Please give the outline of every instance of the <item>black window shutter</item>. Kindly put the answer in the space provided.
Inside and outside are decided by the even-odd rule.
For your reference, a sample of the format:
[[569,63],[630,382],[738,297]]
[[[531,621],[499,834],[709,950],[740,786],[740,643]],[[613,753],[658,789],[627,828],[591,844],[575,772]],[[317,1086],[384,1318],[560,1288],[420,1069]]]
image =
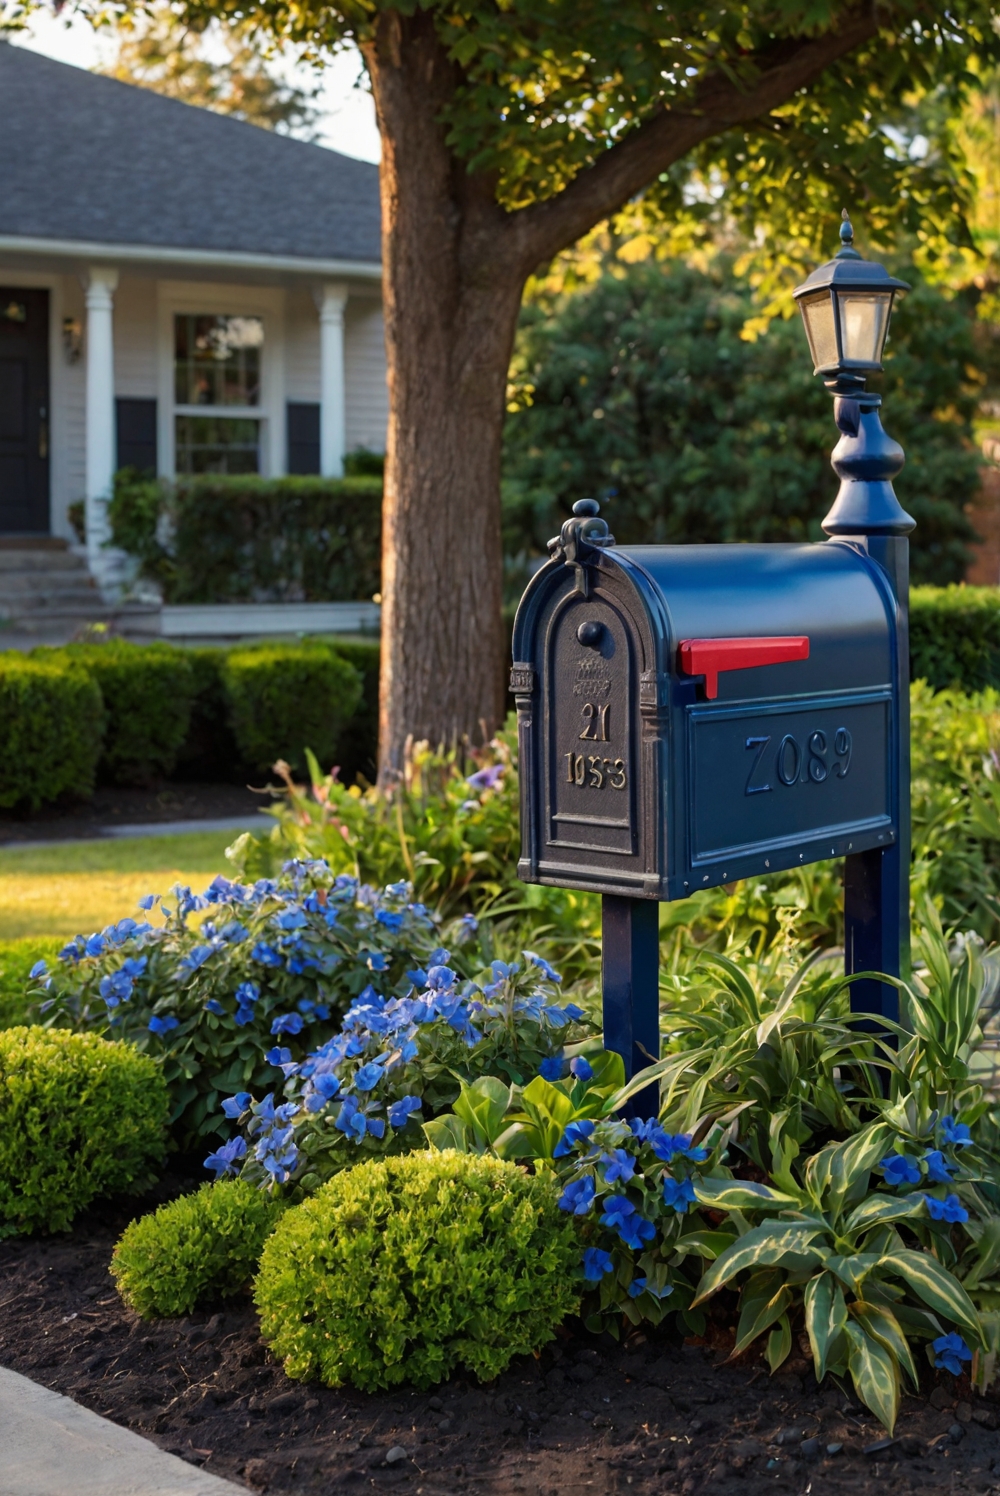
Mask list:
[[157,403],[155,399],[117,398],[116,403],[116,458],[117,468],[133,468],[145,475],[155,476],[157,472]]
[[288,402],[287,407],[287,424],[288,474],[315,475],[320,474],[320,404]]

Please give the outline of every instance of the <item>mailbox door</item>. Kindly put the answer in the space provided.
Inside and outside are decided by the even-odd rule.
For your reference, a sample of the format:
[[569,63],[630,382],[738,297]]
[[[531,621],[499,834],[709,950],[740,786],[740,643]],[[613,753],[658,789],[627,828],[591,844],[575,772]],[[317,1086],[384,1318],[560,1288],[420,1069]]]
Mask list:
[[651,645],[648,624],[616,567],[593,568],[586,591],[578,587],[573,570],[563,567],[552,579],[552,589],[536,615],[530,661],[514,666],[514,675],[533,696],[519,696],[522,774],[529,780],[522,785],[522,859],[518,872],[525,880],[654,898],[663,896],[657,867],[662,825],[660,739],[643,731],[642,689]]

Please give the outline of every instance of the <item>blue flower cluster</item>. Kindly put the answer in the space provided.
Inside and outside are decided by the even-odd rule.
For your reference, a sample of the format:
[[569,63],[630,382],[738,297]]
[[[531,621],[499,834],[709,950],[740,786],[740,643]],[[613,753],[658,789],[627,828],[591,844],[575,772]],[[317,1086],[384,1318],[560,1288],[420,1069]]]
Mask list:
[[[886,1183],[894,1188],[916,1185],[924,1181],[929,1184],[950,1187],[954,1181],[953,1177],[960,1167],[958,1162],[947,1157],[941,1148],[928,1148],[918,1159],[897,1151],[882,1159],[879,1168]],[[970,1216],[957,1195],[953,1191],[942,1197],[930,1194],[914,1195],[914,1199],[923,1201],[932,1219],[950,1224],[965,1224]],[[952,1115],[943,1116],[938,1125],[941,1142],[946,1146],[957,1149],[972,1146],[973,1140],[967,1124],[956,1122]]]
[[[457,1090],[454,1077],[496,1072],[497,1063],[522,1050],[548,1060],[571,1024],[585,1017],[579,1006],[555,1002],[547,974],[551,968],[526,952],[527,964],[494,962],[483,984],[463,980],[449,964],[450,952],[440,947],[429,954],[427,967],[410,970],[411,988],[405,997],[386,996],[370,982],[347,1011],[339,1031],[297,1063],[287,1048],[272,1048],[266,1058],[283,1072],[285,1104],[275,1109],[273,1095],[258,1104],[243,1092],[223,1104],[226,1117],[241,1121],[256,1145],[252,1153],[239,1154],[245,1176],[262,1185],[283,1184],[322,1155],[329,1173],[352,1160],[344,1145],[376,1147],[408,1146],[399,1136],[411,1130],[410,1147],[422,1141],[417,1124],[449,1106]],[[218,1152],[206,1164],[216,1169]]]
[[[637,1308],[658,1319],[661,1302],[674,1291],[666,1263],[680,1220],[697,1201],[690,1166],[706,1162],[709,1150],[695,1145],[690,1135],[670,1133],[656,1120],[580,1120],[569,1123],[554,1151],[566,1181],[559,1200],[560,1208],[577,1218],[593,1217],[606,1234],[604,1244],[588,1246],[583,1254],[582,1273],[585,1281],[602,1287],[602,1295],[614,1297],[619,1279],[626,1282],[628,1299],[644,1301]],[[626,1280],[620,1273],[622,1248],[627,1249],[631,1272]],[[667,1250],[659,1252],[658,1239],[663,1242]],[[641,1252],[639,1264],[630,1256]]]

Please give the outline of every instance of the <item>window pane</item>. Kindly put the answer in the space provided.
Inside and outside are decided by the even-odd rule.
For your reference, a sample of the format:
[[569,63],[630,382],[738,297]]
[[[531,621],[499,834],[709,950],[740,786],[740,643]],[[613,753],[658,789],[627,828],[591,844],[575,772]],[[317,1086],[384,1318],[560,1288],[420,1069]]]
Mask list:
[[832,302],[829,292],[825,291],[816,295],[803,298],[800,306],[813,359],[815,371],[836,366],[838,362],[838,354]]
[[891,292],[874,293],[866,295],[852,292],[839,297],[841,322],[845,361],[876,365],[880,363],[888,322]]
[[259,402],[261,353],[263,341],[263,323],[259,317],[218,316],[181,314],[175,316],[175,401],[182,405],[256,406]]
[[260,427],[258,420],[208,416],[190,416],[180,415],[175,418],[175,466],[178,474],[243,474],[259,472]]

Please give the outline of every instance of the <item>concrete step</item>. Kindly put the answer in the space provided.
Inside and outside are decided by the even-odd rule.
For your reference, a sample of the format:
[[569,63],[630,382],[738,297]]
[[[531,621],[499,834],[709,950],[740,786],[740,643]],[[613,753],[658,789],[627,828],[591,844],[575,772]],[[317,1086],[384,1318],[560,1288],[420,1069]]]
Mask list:
[[86,570],[86,562],[83,557],[67,549],[0,549],[0,577],[10,573],[22,572],[26,573]]

